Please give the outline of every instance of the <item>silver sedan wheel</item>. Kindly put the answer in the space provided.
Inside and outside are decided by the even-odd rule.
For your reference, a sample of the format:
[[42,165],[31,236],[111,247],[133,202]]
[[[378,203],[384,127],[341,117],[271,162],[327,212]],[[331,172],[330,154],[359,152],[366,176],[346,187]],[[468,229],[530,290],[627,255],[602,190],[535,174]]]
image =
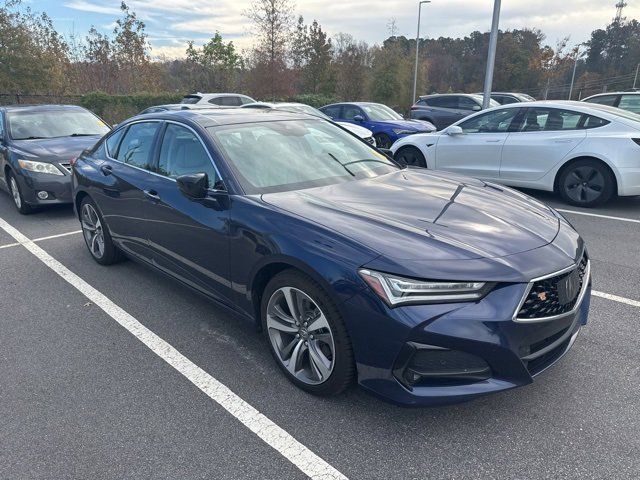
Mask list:
[[326,317],[314,300],[301,290],[291,287],[282,287],[275,291],[270,298],[267,306],[266,319],[269,338],[278,358],[284,367],[296,378],[306,384],[315,385],[325,382],[332,373],[335,362],[335,347],[333,334]]
[[99,259],[103,257],[105,248],[104,239],[104,234],[102,225],[98,215],[93,206],[87,203],[82,208],[82,230],[88,247],[93,256]]
[[19,210],[22,206],[22,201],[20,195],[19,188],[15,179],[12,175],[10,181],[10,189],[16,206]]

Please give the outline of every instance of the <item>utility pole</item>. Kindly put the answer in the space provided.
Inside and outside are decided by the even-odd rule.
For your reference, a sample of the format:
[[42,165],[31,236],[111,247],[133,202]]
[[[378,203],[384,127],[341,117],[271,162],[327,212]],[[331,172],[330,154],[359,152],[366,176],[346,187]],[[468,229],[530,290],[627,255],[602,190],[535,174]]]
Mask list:
[[577,66],[580,55],[579,53],[580,51],[580,46],[579,44],[576,48],[576,53],[573,71],[572,76],[571,84],[569,93],[568,100],[571,100],[574,84]]
[[632,89],[635,90],[636,88],[638,77],[639,72],[640,68],[640,64],[638,64],[636,70],[634,81]]
[[490,103],[492,86],[497,42],[499,22],[499,18],[501,6],[501,0],[495,0],[492,21],[492,27],[490,37],[485,80],[484,88],[483,107],[484,109],[488,108]]
[[421,10],[422,5],[426,3],[431,3],[431,0],[423,0],[419,2],[419,7],[417,27],[416,46],[415,64],[414,75],[413,90],[412,105],[416,101],[417,85],[418,66],[419,52],[420,30]]

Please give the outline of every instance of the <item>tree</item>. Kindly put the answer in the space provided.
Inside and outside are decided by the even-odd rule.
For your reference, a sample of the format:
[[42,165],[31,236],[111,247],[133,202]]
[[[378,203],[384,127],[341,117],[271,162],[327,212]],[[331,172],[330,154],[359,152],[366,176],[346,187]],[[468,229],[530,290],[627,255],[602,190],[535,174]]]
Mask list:
[[370,69],[370,50],[368,45],[363,42],[356,42],[352,35],[343,33],[339,33],[335,38],[333,44],[333,55],[332,68],[335,81],[335,91],[339,98],[347,101],[366,100],[368,93],[368,88]]
[[309,28],[308,41],[308,58],[307,63],[303,70],[304,72],[304,80],[305,92],[310,93],[333,93],[333,87],[331,73],[331,62],[332,58],[331,51],[331,41],[315,19]]
[[232,41],[225,43],[217,31],[214,36],[201,48],[196,48],[193,41],[188,42],[186,53],[186,62],[189,68],[190,75],[189,82],[190,90],[209,91],[223,91],[232,90],[236,83],[235,78],[236,71],[244,69],[244,62],[241,56],[237,52]]

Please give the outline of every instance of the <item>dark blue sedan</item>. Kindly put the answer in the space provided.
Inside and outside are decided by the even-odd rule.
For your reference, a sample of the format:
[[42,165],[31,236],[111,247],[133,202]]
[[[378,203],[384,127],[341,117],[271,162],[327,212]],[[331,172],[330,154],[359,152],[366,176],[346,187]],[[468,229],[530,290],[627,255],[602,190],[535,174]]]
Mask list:
[[325,106],[319,109],[335,121],[353,123],[361,126],[373,132],[378,147],[388,149],[399,138],[418,133],[430,133],[436,131],[436,127],[432,123],[422,120],[406,120],[395,111],[383,104],[367,102],[355,102],[353,103],[338,103]]
[[457,402],[526,384],[568,352],[587,319],[590,295],[590,261],[581,237],[556,211],[520,193],[493,184],[424,169],[403,168],[372,147],[328,121],[281,111],[245,110],[178,111],[143,115],[126,121],[78,159],[73,170],[74,201],[89,252],[99,264],[111,264],[128,255],[202,293],[259,326],[279,367],[296,386],[319,395],[337,394],[357,380],[362,387],[390,401],[407,405],[431,405]]

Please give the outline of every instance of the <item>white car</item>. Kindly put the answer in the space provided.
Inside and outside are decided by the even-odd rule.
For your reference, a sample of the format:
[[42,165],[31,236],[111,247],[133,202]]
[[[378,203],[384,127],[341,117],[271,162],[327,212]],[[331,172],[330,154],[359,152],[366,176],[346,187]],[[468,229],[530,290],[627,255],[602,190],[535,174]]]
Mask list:
[[609,106],[570,101],[540,101],[506,105],[476,113],[437,133],[412,135],[395,141],[391,149],[396,159],[406,164],[449,171],[511,186],[558,192],[571,205],[589,207],[604,203],[615,195],[624,196],[640,195],[640,115]]
[[233,93],[201,93],[197,93],[184,96],[180,103],[185,104],[210,104],[225,108],[232,108],[255,102],[253,98],[245,95]]
[[[315,108],[305,104],[293,102],[256,102],[251,104],[243,105],[242,108],[254,108],[273,109],[298,113],[303,113],[319,117],[328,120],[333,121],[331,118],[319,110]],[[376,142],[372,132],[369,130],[361,126],[346,122],[334,122],[357,136],[361,138],[373,146],[376,146]]]

